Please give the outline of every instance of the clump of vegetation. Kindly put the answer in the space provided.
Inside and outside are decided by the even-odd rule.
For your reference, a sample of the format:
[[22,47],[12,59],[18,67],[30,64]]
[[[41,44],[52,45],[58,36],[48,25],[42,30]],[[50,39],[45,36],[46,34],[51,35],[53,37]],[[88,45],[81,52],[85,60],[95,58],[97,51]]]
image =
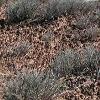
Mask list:
[[83,31],[83,36],[85,36],[80,38],[82,38],[86,37],[88,42],[90,40],[95,40],[98,35],[99,37],[99,29],[96,27],[91,27],[88,29],[84,32]]
[[14,77],[16,78],[11,78],[10,80],[6,82],[6,87],[4,92],[5,94],[4,96],[5,100],[52,100],[52,96],[57,93],[59,92],[60,83],[58,83],[53,76],[53,75],[50,70],[51,69],[47,69],[44,71],[39,72],[36,70],[34,70],[30,72],[28,71],[22,72],[18,72],[16,76]]
[[82,30],[87,28],[87,27],[90,23],[89,18],[86,16],[81,16],[83,17],[79,16],[81,17],[76,19],[77,20],[72,21],[71,25],[72,24],[73,25],[78,29]]
[[74,39],[81,41],[83,43],[87,41],[94,41],[96,38],[97,37],[99,36],[99,28],[95,27],[89,27],[91,28],[87,28],[83,31],[82,29],[79,33],[77,32],[78,33],[73,35],[75,36]]
[[82,62],[82,66],[86,69],[87,68],[88,70],[88,68],[92,70],[93,72],[93,70],[97,70],[97,74],[98,73],[100,62],[100,51],[95,49],[93,46],[89,46],[85,48],[84,48],[82,52],[83,52],[81,56]]
[[53,72],[55,75],[55,76],[59,78],[60,77],[64,77],[69,74],[71,74],[73,69],[76,67],[78,67],[76,68],[80,67],[80,62],[81,64],[80,59],[80,58],[77,52],[76,52],[72,49],[67,49],[66,51],[62,51],[59,53],[58,54],[55,58],[52,65],[53,71]]
[[83,56],[82,57],[83,61],[82,59],[83,62],[82,63],[87,66],[87,67],[91,65],[92,66],[98,66],[99,65],[100,57],[100,52],[97,50],[92,46],[87,46],[89,47],[85,47],[83,50]]
[[40,5],[39,0],[17,0],[15,1],[10,3],[8,8],[7,11],[8,21],[13,22],[19,22],[30,18],[34,15],[35,17],[35,11],[36,11],[38,6]]
[[91,9],[90,9],[91,7],[93,11],[94,7],[94,3],[92,7],[90,6],[93,4],[89,3],[84,2],[86,1],[80,0],[50,0],[42,2],[41,0],[17,0],[11,3],[10,4],[7,10],[8,21],[13,22],[18,22],[28,19],[32,19],[34,23],[35,22],[41,22],[50,20],[55,19],[62,15],[67,15],[65,14],[69,15],[69,14],[73,15],[77,13],[78,12],[88,13]]
[[78,75],[82,75],[82,74],[87,72],[85,71],[86,69],[94,71],[97,70],[98,72],[98,68],[100,67],[98,67],[100,64],[100,52],[93,47],[91,46],[87,46],[87,47],[81,50],[81,52],[76,52],[75,50],[71,49],[67,49],[66,51],[62,51],[56,55],[54,60],[52,64],[52,69],[54,74],[57,78],[62,77],[66,77],[66,75],[71,75],[69,74]]

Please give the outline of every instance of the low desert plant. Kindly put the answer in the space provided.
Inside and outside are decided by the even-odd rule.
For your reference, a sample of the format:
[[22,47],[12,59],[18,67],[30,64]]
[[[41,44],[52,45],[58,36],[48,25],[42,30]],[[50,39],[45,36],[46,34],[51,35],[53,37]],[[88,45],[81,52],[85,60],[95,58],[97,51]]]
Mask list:
[[87,31],[83,32],[83,37],[81,35],[81,38],[85,38],[87,39],[87,41],[91,40],[89,41],[93,40],[97,39],[96,38],[99,34],[99,29],[96,27],[91,27],[89,28],[85,30]]
[[98,56],[100,55],[98,50],[97,50],[92,46],[88,46],[86,47],[82,50],[83,54],[82,59],[83,62],[81,62],[85,65],[86,63],[86,66],[89,66],[89,62],[92,66],[92,64],[96,66],[100,65],[99,64],[100,57]]
[[[31,18],[31,15],[32,17],[34,12],[35,14],[35,11],[36,11],[38,6],[40,3],[38,1],[40,0],[17,0],[15,1],[10,3],[8,9],[7,7],[7,11],[8,21],[13,22],[18,22]],[[34,17],[35,15],[34,13]]]
[[72,49],[68,49],[65,51],[60,51],[58,54],[58,56],[57,54],[52,64],[53,72],[55,75],[56,76],[59,78],[59,77],[63,77],[67,75],[71,74],[72,70],[76,67],[76,68],[80,67],[80,59],[78,53],[76,52]]
[[100,51],[95,49],[94,46],[87,46],[87,48],[86,46],[84,50],[83,48],[83,54],[81,58],[82,58],[82,64],[85,68],[86,67],[93,69],[98,69],[98,67],[100,64]]
[[22,72],[18,72],[15,78],[11,78],[8,82],[7,80],[5,89],[4,93],[6,94],[4,96],[5,100],[51,100],[53,95],[59,92],[60,83],[53,78],[53,73],[52,75],[50,70],[46,70],[42,72],[37,72],[35,69],[34,71],[28,72],[29,71]]
[[[100,51],[95,48],[96,47],[90,46],[86,46],[85,48],[80,51],[82,52],[78,52],[72,49],[67,49],[66,51],[62,51],[57,54],[54,59],[52,64],[51,64],[54,75],[58,78],[61,77],[66,77],[66,75],[71,75],[69,74],[77,75],[81,75],[83,74],[85,69],[87,69],[91,71],[95,71],[96,69],[98,72],[98,68],[100,67],[98,67],[100,64]],[[88,74],[92,74],[90,73],[92,72],[88,73]]]
[[87,28],[83,31],[79,33],[80,37],[79,35],[79,39],[81,42],[90,41],[94,41],[97,37],[99,34],[99,29],[96,27],[89,27],[91,28]]
[[86,12],[86,13],[90,11],[91,10],[90,8],[94,9],[95,8],[90,6],[92,5],[88,5],[91,3],[86,4],[88,3],[83,0],[48,0],[48,1],[43,3],[43,2],[40,1],[42,0],[17,0],[15,1],[10,3],[9,7],[7,9],[7,15],[8,21],[13,22],[19,22],[27,19],[31,19],[34,21],[32,22],[40,21],[38,22],[46,21],[57,18],[62,15],[67,15],[65,14],[69,15],[69,14],[73,15],[79,11],[82,12]]
[[78,18],[75,20],[73,20],[71,24],[73,25],[78,29],[83,30],[84,29],[90,24],[89,19],[87,16],[80,16],[80,18]]
[[48,19],[54,19],[52,18],[58,17],[62,15],[74,15],[78,13],[79,12],[81,12],[81,14],[85,14],[83,13],[88,14],[88,12],[93,11],[96,7],[94,2],[86,2],[83,0],[48,0],[48,4],[47,8],[46,17]]

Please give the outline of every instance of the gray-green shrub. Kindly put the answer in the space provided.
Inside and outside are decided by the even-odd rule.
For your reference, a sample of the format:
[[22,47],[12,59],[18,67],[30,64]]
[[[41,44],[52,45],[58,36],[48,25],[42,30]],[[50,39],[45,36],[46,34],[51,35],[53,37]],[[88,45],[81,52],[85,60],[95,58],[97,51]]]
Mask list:
[[71,14],[73,15],[80,11],[81,12],[85,12],[85,13],[89,12],[89,11],[94,9],[94,3],[92,7],[91,8],[91,4],[86,2],[83,0],[49,0],[46,2],[44,3],[40,1],[42,0],[17,0],[9,4],[9,8],[8,6],[7,11],[8,21],[13,22],[18,22],[28,19],[32,19],[34,23],[35,22],[41,22],[46,21],[57,18],[62,15]]
[[[93,70],[95,71],[96,70],[98,71],[100,64],[100,51],[98,50],[93,46],[87,46],[83,49],[81,49],[81,52],[77,52],[77,51],[72,49],[68,49],[65,51],[60,51],[55,57],[51,65],[52,67],[53,72],[54,74],[57,78],[62,77],[66,77],[66,75],[70,75],[71,74],[75,75],[79,75],[83,74],[85,69],[88,69],[93,71]],[[91,73],[90,71],[89,75]]]
[[24,72],[18,72],[15,78],[11,78],[10,80],[6,82],[6,85],[4,93],[5,93],[4,98],[6,100],[51,100],[53,95],[59,92],[60,83],[58,83],[57,79],[56,81],[53,75],[50,70],[51,69],[47,69],[47,70],[39,72],[35,70],[30,72],[27,72],[27,70]]
[[80,58],[77,52],[76,52],[72,49],[68,49],[65,51],[61,51],[56,55],[52,64],[53,74],[54,72],[55,76],[59,78],[60,77],[61,77],[71,74],[71,72],[76,66],[76,68],[80,67],[80,62],[81,64],[80,59]]
[[98,68],[98,67],[100,64],[100,51],[99,50],[95,50],[97,49],[93,47],[95,46],[88,46],[83,49],[82,61],[82,65],[85,67],[94,68]]
[[39,7],[40,2],[39,4],[39,0],[17,0],[15,1],[10,3],[8,8],[7,9],[7,15],[8,19],[7,20],[11,22],[19,22],[30,18],[34,15],[35,17],[35,10],[36,12],[38,5]]

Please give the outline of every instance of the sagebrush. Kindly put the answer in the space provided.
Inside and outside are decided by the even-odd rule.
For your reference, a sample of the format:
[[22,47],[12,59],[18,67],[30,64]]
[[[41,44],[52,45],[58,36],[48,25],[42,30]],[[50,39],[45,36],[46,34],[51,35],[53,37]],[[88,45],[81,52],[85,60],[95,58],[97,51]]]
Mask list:
[[72,75],[70,74],[79,75],[83,75],[81,74],[86,73],[86,71],[84,72],[85,69],[87,69],[91,71],[91,70],[95,70],[93,71],[97,70],[97,74],[98,73],[100,62],[100,51],[98,50],[93,46],[86,46],[85,48],[80,51],[82,52],[77,52],[77,51],[72,49],[68,49],[65,51],[60,51],[55,57],[52,64],[51,64],[54,75],[58,78],[62,77],[66,77],[66,75]]
[[6,82],[6,85],[4,93],[5,93],[4,98],[6,100],[52,100],[53,95],[57,93],[59,93],[59,88],[61,84],[56,80],[55,79],[53,75],[50,70],[45,69],[47,70],[39,72],[36,70],[30,72],[24,71],[26,72],[18,72],[16,76],[14,77],[16,78],[11,78],[10,80]]
[[74,15],[78,12],[81,12],[81,14],[85,12],[85,13],[89,13],[88,12],[93,10],[95,8],[95,4],[94,3],[90,4],[92,3],[87,3],[83,0],[50,0],[42,2],[41,0],[17,0],[12,2],[11,2],[8,7],[7,10],[7,14],[8,18],[7,20],[11,22],[18,22],[28,19],[32,19],[34,23],[35,22],[42,22],[47,21],[58,18],[59,16],[63,15],[67,16],[66,15],[72,14],[70,15]]

